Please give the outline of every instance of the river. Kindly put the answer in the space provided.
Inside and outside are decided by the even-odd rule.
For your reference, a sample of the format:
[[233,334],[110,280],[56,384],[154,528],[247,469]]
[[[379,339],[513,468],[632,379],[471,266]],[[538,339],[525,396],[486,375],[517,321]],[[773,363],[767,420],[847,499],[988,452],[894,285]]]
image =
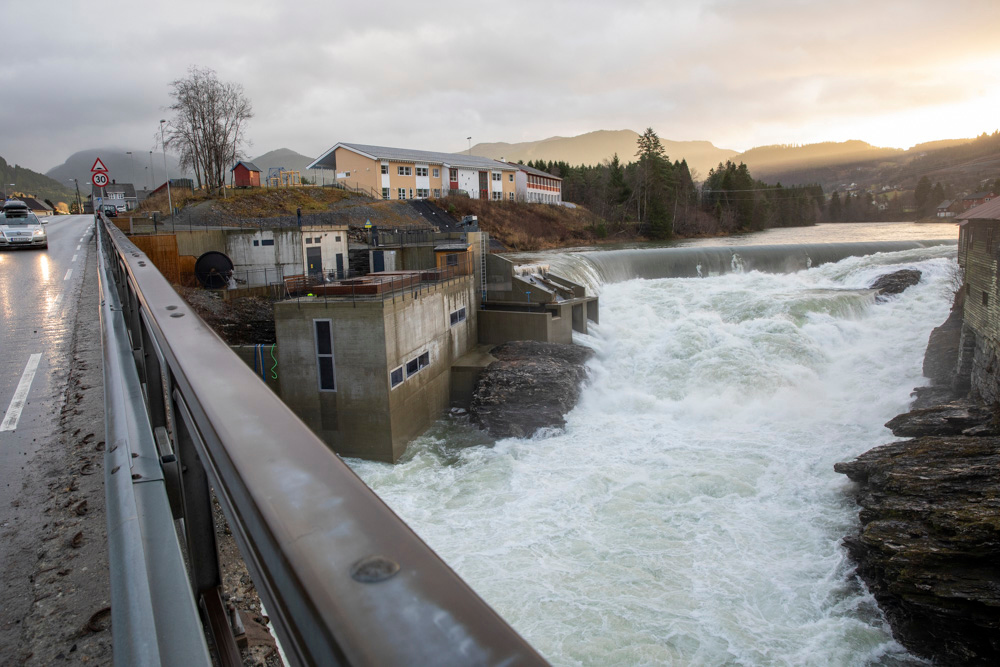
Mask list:
[[[921,384],[921,363],[929,332],[946,318],[956,284],[956,246],[952,243],[843,259],[786,273],[754,271],[735,263],[721,271],[700,271],[703,277],[623,279],[605,283],[591,267],[611,256],[567,251],[531,257],[589,282],[588,289],[600,294],[601,323],[576,341],[596,350],[579,404],[567,417],[566,429],[493,443],[458,417],[443,419],[412,445],[396,466],[349,460],[356,472],[491,605],[552,663],[562,665],[688,664],[797,665],[911,664],[914,660],[893,638],[873,599],[856,577],[840,540],[858,528],[857,511],[846,478],[833,472],[833,465],[895,438],[882,424],[907,408],[910,391]],[[671,247],[763,246],[833,243],[958,238],[956,225],[882,224],[782,229],[745,237],[682,242]],[[880,304],[866,288],[877,276],[903,267],[922,270],[922,282]],[[661,253],[656,249],[596,252]]]

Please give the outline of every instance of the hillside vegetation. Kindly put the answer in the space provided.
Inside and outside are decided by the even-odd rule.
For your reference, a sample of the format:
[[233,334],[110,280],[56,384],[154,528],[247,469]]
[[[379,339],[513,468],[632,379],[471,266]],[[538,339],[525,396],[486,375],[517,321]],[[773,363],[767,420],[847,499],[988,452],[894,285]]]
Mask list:
[[[10,165],[0,156],[0,181],[3,185],[3,191],[9,192],[18,192],[43,200],[47,199],[54,203],[75,201],[75,193],[73,189],[45,175],[17,165]],[[14,184],[13,188],[9,184]]]
[[[478,216],[480,229],[512,250],[525,251],[590,244],[606,238],[608,234],[603,220],[584,208],[571,209],[562,206],[513,202],[495,202],[464,197],[448,197],[435,202],[457,217],[472,215]],[[629,232],[623,232],[622,237],[633,238],[635,229],[634,225]]]

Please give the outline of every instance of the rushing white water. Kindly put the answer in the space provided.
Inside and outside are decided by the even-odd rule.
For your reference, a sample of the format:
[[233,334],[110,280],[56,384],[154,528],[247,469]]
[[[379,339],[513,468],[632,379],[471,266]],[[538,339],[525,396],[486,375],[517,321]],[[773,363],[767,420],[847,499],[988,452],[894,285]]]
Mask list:
[[[929,331],[946,319],[954,286],[955,246],[940,246],[847,259],[791,274],[731,273],[710,277],[626,281],[601,287],[601,324],[578,341],[595,349],[588,383],[564,430],[492,443],[460,420],[445,419],[412,445],[399,465],[350,461],[361,477],[545,657],[556,664],[846,665],[910,663],[913,659],[893,639],[874,601],[855,577],[840,540],[857,529],[857,510],[846,478],[833,472],[833,465],[893,439],[883,423],[906,408],[912,388],[921,384],[921,362]],[[903,267],[922,270],[922,282],[881,304],[865,288],[878,276]]]

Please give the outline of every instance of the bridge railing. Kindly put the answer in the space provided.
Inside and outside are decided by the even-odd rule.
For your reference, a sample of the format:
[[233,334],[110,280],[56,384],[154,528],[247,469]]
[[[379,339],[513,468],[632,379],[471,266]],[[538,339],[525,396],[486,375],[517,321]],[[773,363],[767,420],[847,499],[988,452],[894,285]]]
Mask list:
[[360,664],[395,665],[545,664],[542,658],[425,544],[202,323],[146,257],[118,229],[99,218],[102,337],[105,361],[107,442],[106,470],[115,662],[121,664],[209,665],[211,659],[202,630],[203,619],[220,664],[241,664],[222,595],[211,503],[214,490],[289,662],[306,665]]

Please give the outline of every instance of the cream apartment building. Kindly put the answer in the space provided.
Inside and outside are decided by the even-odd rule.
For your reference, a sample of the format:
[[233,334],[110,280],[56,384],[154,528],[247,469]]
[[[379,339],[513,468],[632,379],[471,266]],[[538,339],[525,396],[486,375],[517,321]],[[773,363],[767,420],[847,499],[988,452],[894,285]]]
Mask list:
[[519,169],[504,162],[471,155],[434,152],[348,143],[337,143],[308,166],[307,169],[321,168],[334,171],[337,181],[352,188],[356,188],[388,200],[418,199],[444,196],[453,191],[464,191],[472,198],[499,201],[514,201],[516,197],[516,175]]

